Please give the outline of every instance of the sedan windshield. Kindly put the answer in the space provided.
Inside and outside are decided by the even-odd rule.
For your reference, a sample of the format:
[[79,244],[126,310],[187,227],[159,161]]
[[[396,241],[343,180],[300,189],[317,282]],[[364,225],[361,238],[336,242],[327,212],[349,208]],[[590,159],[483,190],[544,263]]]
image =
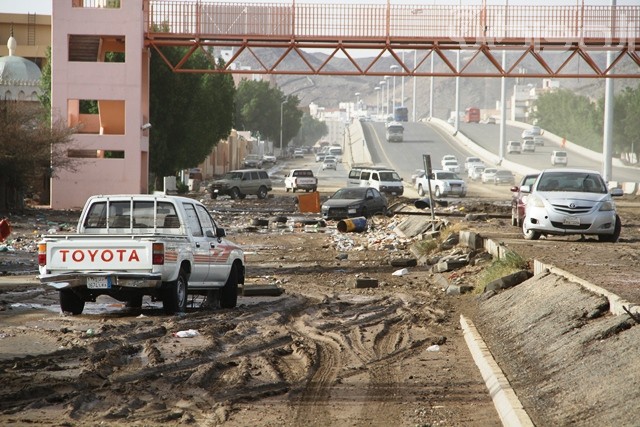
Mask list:
[[363,199],[367,188],[346,188],[337,191],[331,198],[334,199]]
[[538,191],[553,191],[576,192],[581,192],[605,194],[608,192],[605,184],[599,175],[585,172],[563,172],[557,173],[543,174],[540,178],[537,188]]

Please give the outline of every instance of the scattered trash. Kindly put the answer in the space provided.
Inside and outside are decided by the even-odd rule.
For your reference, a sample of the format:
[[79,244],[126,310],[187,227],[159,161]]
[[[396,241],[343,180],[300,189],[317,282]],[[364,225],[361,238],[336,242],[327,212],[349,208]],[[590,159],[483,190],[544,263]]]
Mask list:
[[90,328],[86,330],[86,336],[89,337],[93,336],[95,333],[93,329]]
[[409,270],[406,268],[402,268],[404,269],[397,270],[391,274],[394,276],[403,276],[407,274],[409,274]]
[[434,352],[439,352],[440,350],[440,346],[436,344],[437,345],[433,345],[427,348],[427,351]]
[[189,329],[189,330],[180,331],[173,333],[174,338],[175,337],[182,338],[191,338],[200,335],[198,331],[193,329]]

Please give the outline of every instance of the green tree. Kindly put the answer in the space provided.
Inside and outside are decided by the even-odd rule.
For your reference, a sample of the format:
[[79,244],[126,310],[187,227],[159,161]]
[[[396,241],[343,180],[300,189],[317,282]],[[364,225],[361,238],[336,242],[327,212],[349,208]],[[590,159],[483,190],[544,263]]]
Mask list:
[[25,195],[32,192],[37,192],[43,188],[43,182],[58,171],[63,170],[75,171],[77,164],[75,159],[68,157],[66,152],[72,145],[72,135],[77,129],[67,128],[65,121],[55,121],[51,124],[48,116],[41,105],[34,103],[11,101],[0,101],[0,170],[0,209],[22,208]]
[[535,103],[535,112],[534,116],[539,126],[555,134],[563,137],[577,144],[596,151],[602,152],[602,130],[603,116],[598,106],[587,97],[578,95],[566,89],[553,92],[542,94]]
[[[637,157],[640,152],[640,114],[640,85],[635,88],[626,88],[615,97],[614,107],[613,144],[614,152],[619,153],[626,153],[635,152]],[[604,99],[598,104],[604,117]]]
[[262,138],[280,142],[280,125],[282,121],[282,130],[283,150],[287,147],[288,143],[299,130],[302,113],[298,108],[299,100],[295,95],[285,96],[281,90],[270,85],[265,81],[242,80],[238,86],[235,102],[235,109],[234,124],[236,129],[259,132]]
[[[150,73],[150,122],[154,125],[150,134],[150,168],[157,178],[174,174],[180,170],[195,166],[202,162],[220,140],[227,137],[231,129],[232,120],[234,89],[232,78],[227,74],[207,74],[184,72],[173,72],[157,53],[151,56]],[[183,68],[196,67],[210,68],[213,66],[200,50],[192,55]],[[176,64],[185,54],[185,48],[173,47],[164,47],[161,52],[171,63]]]
[[301,124],[301,128],[295,138],[296,145],[305,146],[311,146],[314,144],[328,133],[328,128],[325,122],[317,120],[307,113],[304,113]]
[[41,69],[40,88],[41,92],[39,96],[39,100],[42,106],[42,111],[47,121],[50,121],[51,107],[51,47],[47,45],[46,52],[46,62],[45,66]]

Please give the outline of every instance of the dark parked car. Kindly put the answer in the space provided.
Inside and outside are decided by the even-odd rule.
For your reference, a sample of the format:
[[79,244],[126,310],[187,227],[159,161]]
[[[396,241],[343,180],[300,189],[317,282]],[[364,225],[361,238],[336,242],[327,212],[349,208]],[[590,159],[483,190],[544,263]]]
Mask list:
[[263,159],[260,155],[254,154],[248,154],[243,160],[243,166],[247,168],[261,168],[263,164]]
[[511,217],[511,225],[521,227],[525,214],[525,206],[527,193],[522,193],[519,189],[523,186],[527,186],[531,187],[533,185],[539,174],[530,174],[524,176],[518,186],[511,187],[512,196],[512,200],[511,204],[512,208]]
[[378,213],[386,215],[388,204],[386,197],[373,187],[347,187],[338,190],[327,200],[322,205],[321,210],[323,218],[328,219],[342,219],[354,217],[369,217]]

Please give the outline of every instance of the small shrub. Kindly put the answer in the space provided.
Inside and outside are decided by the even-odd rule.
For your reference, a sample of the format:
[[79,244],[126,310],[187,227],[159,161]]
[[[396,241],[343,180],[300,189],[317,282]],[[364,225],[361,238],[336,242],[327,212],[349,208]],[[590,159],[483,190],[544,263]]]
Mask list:
[[418,251],[422,255],[428,255],[432,253],[437,250],[440,244],[438,239],[429,239],[416,242],[415,245]]
[[528,263],[521,256],[514,252],[507,252],[503,258],[494,260],[492,264],[482,271],[478,278],[477,283],[481,287],[483,287],[494,280],[501,278],[520,270],[528,268]]
[[180,194],[186,194],[189,192],[189,188],[188,185],[179,181],[176,184],[177,193]]

